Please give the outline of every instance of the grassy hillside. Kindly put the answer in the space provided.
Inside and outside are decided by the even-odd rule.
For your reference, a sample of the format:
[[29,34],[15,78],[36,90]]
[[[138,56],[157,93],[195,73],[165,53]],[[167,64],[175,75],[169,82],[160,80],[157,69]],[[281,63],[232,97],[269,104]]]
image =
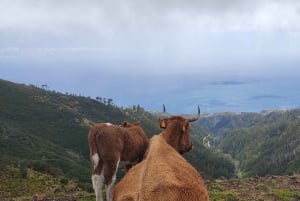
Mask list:
[[[146,111],[142,107],[136,106],[132,108],[123,109],[111,104],[105,104],[97,100],[86,97],[59,93],[47,90],[31,85],[26,85],[13,83],[0,79],[0,172],[8,167],[19,167],[28,168],[42,173],[46,173],[57,178],[72,180],[77,183],[80,188],[91,191],[90,168],[90,163],[88,155],[87,133],[91,125],[96,122],[110,122],[115,124],[119,124],[125,120],[132,122],[136,121],[140,121],[145,131],[149,137],[161,131],[158,124],[157,117]],[[232,163],[220,154],[211,152],[202,145],[202,137],[208,135],[195,122],[192,126],[192,135],[195,147],[186,157],[201,173],[206,178],[214,178],[222,176],[230,177],[234,175],[234,169]],[[213,171],[215,167],[219,171]]]
[[215,142],[214,145],[216,149],[220,149],[222,152],[229,153],[237,162],[238,167],[242,174],[250,176],[258,175],[262,176],[270,174],[274,174],[278,175],[300,173],[300,109],[293,109],[295,110],[278,111],[280,110],[270,111],[265,111],[261,113],[247,113],[237,114],[231,113],[217,114],[201,118],[201,126],[213,133]]
[[9,198],[16,197],[20,200],[32,200],[33,195],[38,194],[46,194],[48,198],[62,198],[68,196],[66,195],[87,198],[93,198],[89,200],[94,200],[94,199],[93,195],[85,192],[80,189],[76,183],[67,179],[54,177],[50,175],[41,173],[30,169],[24,168],[7,167],[0,172],[0,181],[1,179],[0,188],[0,201],[5,199],[10,200]]
[[[95,122],[111,122],[119,125],[123,120],[136,121],[137,119],[130,116],[128,112],[125,112],[114,106],[104,104],[89,98],[63,94],[44,90],[34,86],[29,86],[16,84],[1,80],[0,85],[1,96],[0,101],[0,163],[2,167],[8,164],[23,165],[39,171],[46,172],[55,175],[61,175],[81,182],[81,186],[90,185],[90,164],[88,156],[87,134],[90,126]],[[143,114],[138,117],[147,133],[159,132],[158,127],[154,125],[154,116]]]

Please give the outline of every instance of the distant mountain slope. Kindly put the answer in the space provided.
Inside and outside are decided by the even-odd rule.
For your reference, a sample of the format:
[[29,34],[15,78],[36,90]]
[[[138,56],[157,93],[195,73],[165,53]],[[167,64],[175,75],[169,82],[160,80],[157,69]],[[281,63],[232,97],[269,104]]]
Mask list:
[[202,127],[211,132],[214,137],[214,144],[215,148],[220,150],[225,153],[229,153],[238,162],[240,171],[247,175],[287,174],[300,173],[300,109],[266,111],[259,113],[240,113],[242,114],[228,113],[216,114],[202,117],[200,122]]
[[279,121],[284,120],[288,120],[288,121],[296,119],[300,117],[300,109],[294,109],[292,110],[266,110],[259,113],[249,112],[235,113],[231,112],[227,112],[204,115],[201,116],[200,124],[202,128],[203,128],[209,132],[214,134],[216,136],[223,135],[225,131],[255,126],[261,126],[273,123]]
[[264,126],[260,126],[251,128],[239,129],[229,133],[225,140],[219,144],[224,152],[230,153],[234,158],[240,161],[240,168],[249,175],[263,175],[273,174],[277,175],[299,173],[300,171],[300,120],[293,121],[284,121]]
[[[56,176],[65,177],[78,181],[80,186],[86,188],[90,188],[91,184],[90,177],[90,163],[88,155],[87,133],[91,125],[96,122],[110,122],[115,124],[119,124],[125,120],[132,122],[136,121],[140,121],[145,131],[149,137],[161,131],[158,124],[157,118],[139,106],[134,106],[133,108],[123,109],[111,104],[105,104],[102,102],[86,97],[59,93],[47,90],[31,85],[17,84],[0,79],[0,170],[7,165],[23,166],[28,167],[41,172],[46,172]],[[195,124],[192,127],[192,136],[194,140],[195,148],[185,157],[206,177],[218,177],[223,176],[230,177],[234,175],[234,168],[232,164],[220,154],[211,152],[202,145],[202,138],[208,134]],[[215,166],[220,171],[213,171]]]

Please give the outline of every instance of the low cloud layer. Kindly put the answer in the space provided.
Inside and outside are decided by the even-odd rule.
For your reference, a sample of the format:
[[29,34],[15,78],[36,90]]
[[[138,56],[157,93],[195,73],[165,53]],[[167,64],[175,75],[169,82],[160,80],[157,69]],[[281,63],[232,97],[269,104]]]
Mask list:
[[271,31],[300,32],[300,2],[296,0],[258,0],[250,1],[228,0],[187,0],[189,1],[171,0],[160,1],[132,0],[127,1],[107,0],[103,1],[93,0],[47,0],[43,1],[31,0],[1,0],[0,5],[0,31],[32,31],[50,33],[55,35],[60,34],[70,34],[81,29],[89,31],[94,31],[100,34],[117,34],[121,31],[125,32],[140,31],[140,32],[161,29],[188,29],[192,31],[230,31],[239,30],[250,31],[254,30]]

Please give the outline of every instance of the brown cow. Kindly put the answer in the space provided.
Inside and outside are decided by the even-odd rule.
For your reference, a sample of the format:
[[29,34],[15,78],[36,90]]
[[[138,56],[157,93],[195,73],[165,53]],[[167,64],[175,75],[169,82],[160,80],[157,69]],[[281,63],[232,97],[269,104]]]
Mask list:
[[160,127],[166,129],[161,133],[151,138],[149,145],[146,152],[145,157],[142,162],[132,167],[119,183],[115,186],[113,200],[116,201],[208,201],[209,199],[206,187],[196,169],[185,160],[180,154],[190,150],[192,148],[192,144],[189,133],[189,123],[198,119],[200,115],[200,110],[198,106],[198,118],[188,119],[181,116],[173,116],[169,118],[160,119]]
[[126,122],[121,125],[123,126],[113,125],[109,123],[105,123],[95,124],[90,130],[88,135],[88,139],[90,151],[90,156],[92,163],[92,182],[93,186],[96,196],[96,201],[102,201],[102,190],[104,183],[106,188],[106,201],[112,201],[112,194],[114,183],[116,179],[116,173],[120,162],[126,164],[126,165],[139,162],[142,158],[144,154],[148,144],[148,140],[145,134],[143,129],[138,125],[132,124]]

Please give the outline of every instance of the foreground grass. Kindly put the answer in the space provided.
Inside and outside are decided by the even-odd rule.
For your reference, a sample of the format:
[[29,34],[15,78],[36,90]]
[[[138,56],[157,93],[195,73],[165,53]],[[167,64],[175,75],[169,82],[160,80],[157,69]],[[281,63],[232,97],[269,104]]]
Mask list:
[[[75,197],[77,201],[94,201],[95,199],[93,192],[86,192],[79,188],[77,184],[64,178],[58,178],[47,174],[43,174],[29,169],[22,170],[22,168],[9,167],[0,170],[0,200],[8,200],[25,201],[32,200],[33,195],[38,194],[46,194],[47,198],[65,200],[71,197]],[[221,180],[207,181],[207,185],[211,201],[290,201],[300,201],[300,175],[295,175],[293,176],[276,176],[260,177],[243,179]]]
[[57,178],[47,174],[43,174],[27,168],[25,172],[19,168],[9,167],[0,170],[0,200],[8,198],[13,198],[16,200],[32,200],[33,195],[38,194],[46,194],[50,198],[61,198],[66,196],[81,197],[83,201],[87,201],[92,200],[93,194],[85,192],[80,189],[75,182],[68,180],[64,178]]
[[207,184],[210,196],[210,201],[254,201],[252,200],[261,201],[300,201],[300,175],[295,175],[293,176],[272,176],[251,178],[243,179],[221,180],[209,181]]

